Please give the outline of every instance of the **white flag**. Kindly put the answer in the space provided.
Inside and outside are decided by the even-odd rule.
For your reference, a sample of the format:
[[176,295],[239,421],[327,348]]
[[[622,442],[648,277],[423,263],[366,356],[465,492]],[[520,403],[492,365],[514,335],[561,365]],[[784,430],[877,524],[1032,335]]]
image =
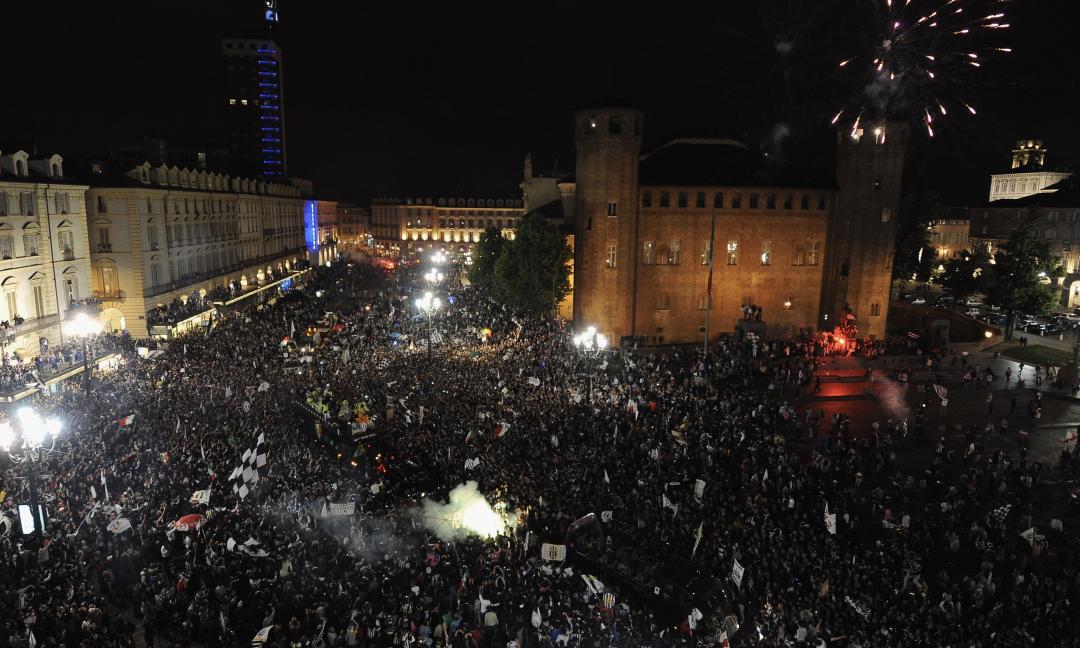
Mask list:
[[695,555],[701,540],[703,536],[703,521],[700,523],[696,533],[695,542],[692,549],[691,560],[694,556]]
[[544,560],[560,562],[566,559],[567,548],[566,545],[560,545],[545,543],[543,543],[541,547],[541,556]]
[[209,503],[211,492],[210,488],[203,490],[199,490],[195,491],[191,497],[191,503],[201,504],[205,505]]
[[582,574],[581,576],[589,590],[594,594],[599,594],[605,592],[605,586],[599,579],[594,576],[586,574]]
[[697,479],[695,483],[694,494],[696,499],[700,500],[703,496],[704,490],[706,486],[705,480]]
[[119,534],[126,530],[130,529],[132,526],[129,519],[125,518],[117,518],[107,525],[108,530],[114,534]]
[[837,519],[835,514],[830,515],[827,502],[825,504],[824,522],[825,520],[826,527],[829,533],[834,535],[837,533],[836,526]]
[[603,480],[605,484],[610,484],[610,480],[607,472],[605,468],[604,470],[604,476]]
[[252,641],[252,645],[260,644],[265,643],[268,639],[273,626],[272,625],[263,628],[253,637]]
[[1019,534],[1025,540],[1033,547],[1035,542],[1036,532],[1035,528],[1033,527]]
[[739,563],[736,559],[733,559],[733,566],[731,576],[735,582],[737,586],[741,587],[741,581],[743,577],[744,572],[744,568]]

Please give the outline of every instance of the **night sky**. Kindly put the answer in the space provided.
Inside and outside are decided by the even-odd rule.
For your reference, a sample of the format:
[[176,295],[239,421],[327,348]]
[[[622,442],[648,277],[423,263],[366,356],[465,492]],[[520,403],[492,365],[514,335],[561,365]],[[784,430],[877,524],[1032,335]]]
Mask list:
[[[860,92],[860,80],[837,69],[835,62],[866,47],[871,0],[777,0],[649,3],[647,12],[625,2],[467,3],[348,2],[280,0],[281,22],[274,36],[284,50],[289,173],[314,180],[319,196],[365,202],[376,196],[516,195],[524,153],[532,152],[536,168],[573,167],[571,110],[595,97],[614,94],[646,109],[646,148],[678,134],[722,135],[822,164],[831,164],[829,119]],[[153,134],[182,143],[223,145],[226,141],[220,36],[244,36],[261,27],[261,0],[215,0],[180,2],[5,3],[3,10],[5,63],[0,104],[0,141],[17,141],[66,155],[100,152]],[[1048,143],[1051,165],[1072,167],[1080,152],[1080,134],[1073,125],[1080,85],[1070,65],[1075,20],[1065,0],[1016,0],[1009,9],[1010,30],[997,38],[1016,52],[955,85],[980,111],[941,123],[932,142],[919,133],[908,188],[937,190],[952,204],[985,201],[989,172],[1006,168],[1013,142],[1020,137],[1040,137]]]

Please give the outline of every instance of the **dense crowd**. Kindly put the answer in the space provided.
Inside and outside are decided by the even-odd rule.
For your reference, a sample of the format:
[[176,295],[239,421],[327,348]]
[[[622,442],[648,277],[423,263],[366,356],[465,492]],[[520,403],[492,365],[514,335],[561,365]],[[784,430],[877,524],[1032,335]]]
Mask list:
[[[65,420],[56,450],[34,465],[0,458],[0,489],[6,493],[0,578],[0,645],[77,646],[131,646],[138,626],[147,645],[246,646],[264,628],[266,646],[502,647],[736,645],[785,646],[1080,646],[1075,622],[1080,566],[1076,545],[1022,539],[1019,532],[1050,521],[1034,519],[1033,495],[1043,477],[1038,466],[1005,452],[947,452],[912,474],[897,466],[896,446],[912,442],[892,423],[879,435],[852,437],[842,423],[793,406],[831,346],[816,338],[769,341],[723,337],[708,350],[617,352],[592,361],[573,354],[565,322],[514,315],[473,289],[451,289],[434,323],[439,342],[426,354],[426,325],[411,307],[416,268],[386,274],[368,265],[319,269],[311,283],[253,311],[223,313],[214,328],[171,341],[161,354],[138,353],[135,340],[114,340],[125,356],[121,368],[93,382],[38,396],[34,407]],[[484,539],[455,528],[456,519],[433,519],[421,499],[442,502],[468,482],[504,515],[506,531]],[[51,518],[45,536],[20,536],[11,508],[35,495],[47,502]],[[568,548],[566,560],[555,560],[545,543]],[[234,470],[244,466],[260,471],[257,481]],[[254,463],[253,446],[266,453],[265,464]]]

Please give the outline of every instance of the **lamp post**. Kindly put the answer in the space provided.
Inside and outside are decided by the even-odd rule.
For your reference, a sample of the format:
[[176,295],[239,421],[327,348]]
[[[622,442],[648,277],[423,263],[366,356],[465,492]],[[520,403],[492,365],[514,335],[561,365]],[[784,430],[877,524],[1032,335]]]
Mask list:
[[435,286],[442,282],[445,277],[443,273],[434,269],[424,274],[424,278],[427,282],[433,286]]
[[29,486],[29,505],[19,505],[19,511],[24,533],[29,534],[35,530],[44,531],[44,515],[43,508],[36,500],[35,481],[41,471],[37,465],[45,455],[53,452],[61,427],[59,419],[50,417],[44,418],[30,407],[22,407],[16,411],[15,421],[17,426],[10,421],[0,422],[0,449],[9,456],[12,463],[28,465],[27,477]]
[[75,337],[82,341],[84,361],[84,380],[88,387],[91,376],[91,371],[88,348],[88,341],[90,336],[100,333],[102,329],[102,324],[97,320],[91,317],[84,312],[79,312],[69,319],[63,327],[66,333]]
[[432,257],[432,262],[436,264],[443,264],[446,260],[446,255],[441,251],[437,251]]
[[592,405],[593,377],[593,361],[604,353],[608,344],[607,337],[599,333],[594,326],[589,326],[584,333],[578,334],[572,338],[575,352],[588,363],[588,402]]
[[415,301],[416,308],[427,317],[428,326],[427,343],[427,353],[429,360],[431,355],[432,321],[432,317],[441,305],[441,300],[437,297],[433,297],[432,293],[429,291],[424,293],[423,297],[417,298]]

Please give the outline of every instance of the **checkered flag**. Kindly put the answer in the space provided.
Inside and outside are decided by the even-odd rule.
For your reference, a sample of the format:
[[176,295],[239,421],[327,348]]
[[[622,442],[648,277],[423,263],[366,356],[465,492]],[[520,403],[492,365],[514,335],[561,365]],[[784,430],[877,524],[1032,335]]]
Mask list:
[[1004,527],[1005,520],[1011,508],[1011,505],[1004,505],[997,508],[988,514],[987,518],[991,525],[1000,527]]
[[232,486],[233,491],[242,499],[246,497],[258,482],[260,478],[259,469],[267,464],[267,451],[263,446],[265,440],[264,434],[260,433],[254,446],[246,450],[242,455],[240,465],[233,470],[228,479]]
[[317,635],[311,640],[311,644],[312,648],[325,648],[325,643],[323,637],[325,632],[326,624],[326,620],[324,620],[319,630]]

